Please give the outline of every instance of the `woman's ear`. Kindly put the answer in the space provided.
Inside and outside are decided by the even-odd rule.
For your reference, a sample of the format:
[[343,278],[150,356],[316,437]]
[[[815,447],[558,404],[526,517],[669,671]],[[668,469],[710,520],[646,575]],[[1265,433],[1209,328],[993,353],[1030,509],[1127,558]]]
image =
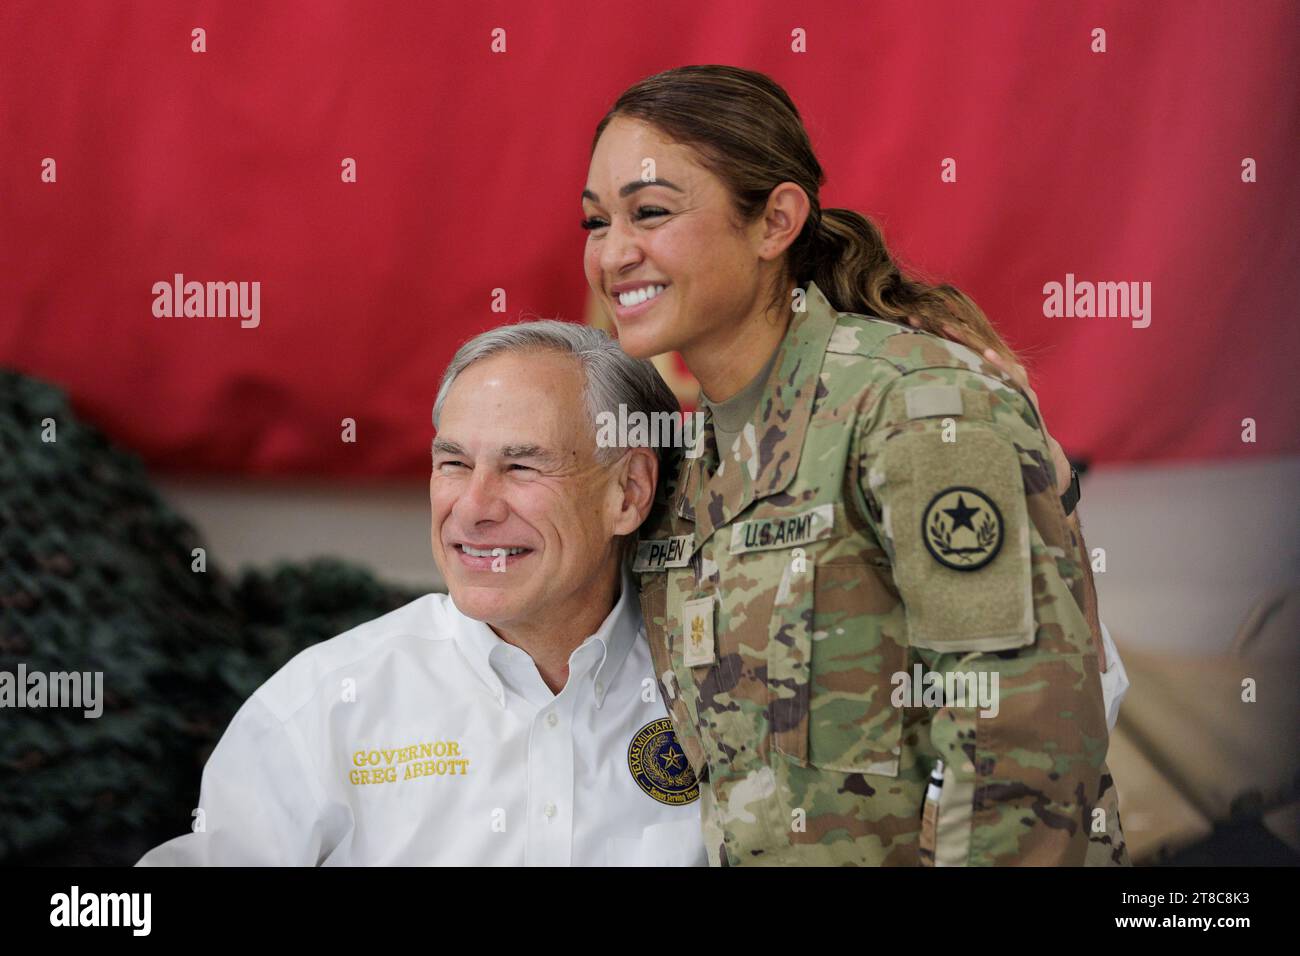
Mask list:
[[768,197],[761,239],[763,246],[760,258],[773,259],[785,252],[798,238],[811,212],[811,206],[806,192],[794,182],[783,182],[773,189]]

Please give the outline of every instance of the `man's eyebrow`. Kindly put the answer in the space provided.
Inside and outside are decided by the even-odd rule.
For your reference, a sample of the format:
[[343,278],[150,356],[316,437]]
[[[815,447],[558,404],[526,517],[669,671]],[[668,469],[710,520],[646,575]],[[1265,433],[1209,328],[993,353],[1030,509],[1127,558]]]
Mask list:
[[504,445],[501,450],[502,457],[509,459],[518,459],[523,458],[534,459],[549,463],[557,463],[561,460],[558,454],[537,444]]
[[431,450],[434,455],[441,453],[460,456],[465,456],[466,452],[463,448],[454,442],[440,438],[435,438],[432,443]]
[[[655,180],[645,181],[639,180],[628,183],[619,189],[619,197],[624,198],[641,189],[656,186],[663,186],[684,194],[684,190],[668,180],[660,178]],[[581,197],[598,203],[601,201],[596,193],[589,189],[584,189]]]
[[[505,445],[499,450],[502,457],[508,459],[534,459],[549,463],[559,463],[563,457],[558,453],[535,443]],[[440,453],[461,457],[469,457],[468,453],[458,443],[440,438],[435,438],[432,443],[432,452],[435,456]]]

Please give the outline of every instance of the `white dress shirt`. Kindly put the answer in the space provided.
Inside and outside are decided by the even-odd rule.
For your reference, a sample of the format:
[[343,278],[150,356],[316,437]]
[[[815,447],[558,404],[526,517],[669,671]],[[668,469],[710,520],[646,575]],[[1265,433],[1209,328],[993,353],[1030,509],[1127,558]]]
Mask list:
[[1099,621],[1107,662],[1107,670],[1101,673],[1108,729],[1114,731],[1121,703],[1128,690],[1130,683],[1118,651],[1104,623]]
[[485,624],[462,615],[448,595],[432,594],[300,652],[258,689],[238,711],[205,766],[194,830],[150,850],[136,865],[705,865],[697,785],[674,738],[656,685],[634,584],[625,571],[621,595],[605,622],[570,655],[568,681],[558,695],[548,690],[529,654],[504,642]]

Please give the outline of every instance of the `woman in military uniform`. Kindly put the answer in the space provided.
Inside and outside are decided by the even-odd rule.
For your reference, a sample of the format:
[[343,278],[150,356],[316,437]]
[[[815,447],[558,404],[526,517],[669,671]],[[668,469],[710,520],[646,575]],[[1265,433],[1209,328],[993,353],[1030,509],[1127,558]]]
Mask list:
[[[853,210],[820,208],[822,172],[796,109],[781,87],[761,74],[727,66],[693,66],[662,72],[627,89],[597,127],[583,202],[587,280],[611,314],[625,350],[641,358],[677,350],[701,385],[705,426],[660,482],[660,504],[643,527],[635,565],[656,670],[683,749],[701,781],[705,839],[714,864],[1081,864],[1128,862],[1105,758],[1108,739],[1100,682],[1095,601],[1084,546],[1058,495],[1058,470],[1034,402],[981,351],[1012,367],[1016,359],[975,303],[951,285],[928,285],[899,271],[874,224]],[[942,337],[947,325],[967,346]]]

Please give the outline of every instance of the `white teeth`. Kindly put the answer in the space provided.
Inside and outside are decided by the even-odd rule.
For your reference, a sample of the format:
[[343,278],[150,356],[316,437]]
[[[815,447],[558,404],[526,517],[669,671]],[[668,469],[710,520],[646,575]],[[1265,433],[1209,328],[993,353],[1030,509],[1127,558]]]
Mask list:
[[[496,548],[484,550],[477,549],[467,545],[461,544],[463,552],[471,556],[486,557],[495,557],[497,551],[502,549]],[[506,549],[507,555],[512,555],[521,553],[528,549],[521,547],[513,547]]]
[[656,296],[666,288],[663,284],[645,287],[618,295],[620,304],[626,308],[642,303]]

